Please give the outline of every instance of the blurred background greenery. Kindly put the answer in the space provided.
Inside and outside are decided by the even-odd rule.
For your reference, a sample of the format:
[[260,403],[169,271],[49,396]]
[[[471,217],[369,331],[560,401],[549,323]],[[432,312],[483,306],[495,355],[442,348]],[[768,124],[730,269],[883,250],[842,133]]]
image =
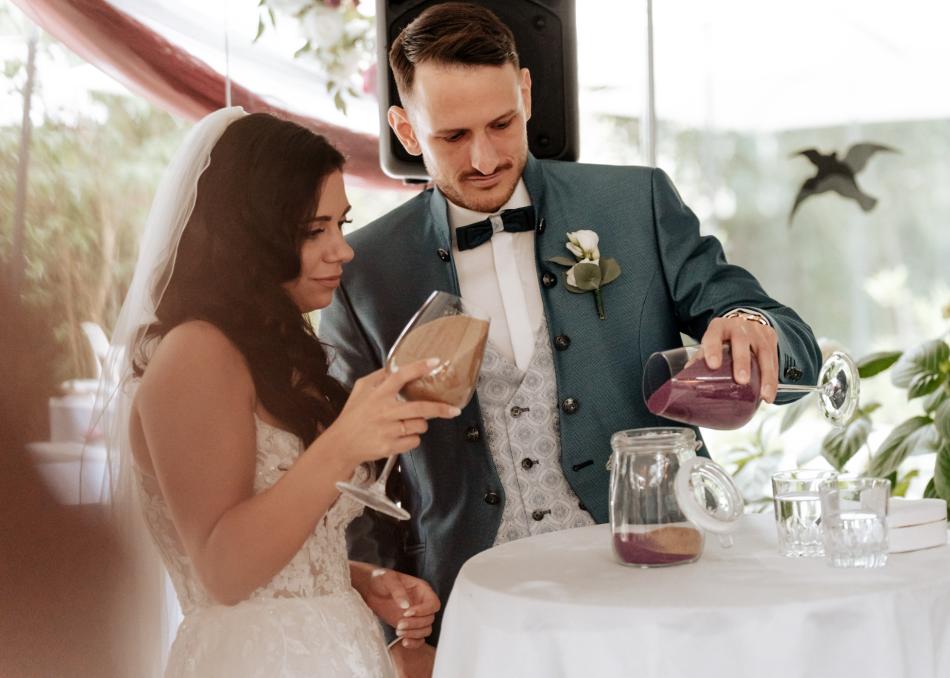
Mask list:
[[[877,121],[802,126],[764,119],[752,126],[686,124],[666,119],[659,108],[658,164],[670,175],[708,233],[721,238],[731,261],[749,269],[773,296],[799,311],[829,350],[838,347],[857,357],[880,351],[907,351],[927,340],[945,340],[948,327],[950,239],[950,117],[899,119],[889,113]],[[3,415],[18,419],[32,440],[46,439],[46,401],[64,380],[93,376],[95,365],[78,323],[91,319],[110,332],[132,271],[139,234],[162,169],[189,126],[120,87],[34,27],[11,4],[0,4],[3,109],[0,113],[0,265],[4,289],[3,324],[17,323],[28,351],[3,366]],[[740,431],[706,433],[713,455],[730,465],[752,502],[768,498],[768,477],[776,468],[811,464],[837,465],[827,445],[828,426],[809,408],[792,422],[783,408],[763,407],[754,420]],[[639,117],[604,104],[604,86],[584,79],[587,46],[581,41],[581,161],[613,164],[642,162]],[[787,218],[800,184],[815,172],[810,162],[793,154],[806,147],[843,155],[851,144],[868,140],[897,148],[900,153],[875,155],[858,178],[861,187],[880,202],[870,213],[830,192],[807,200],[790,225]],[[862,471],[899,423],[916,416],[932,416],[922,398],[911,399],[885,375],[865,379],[863,401],[881,406],[866,416],[866,434],[840,467]],[[410,197],[416,189],[385,191],[349,187],[356,229]],[[895,480],[919,496],[932,474],[937,443],[925,441],[909,450]],[[28,173],[18,181],[24,137],[22,109],[29,95],[30,132]],[[35,77],[29,78],[28,44],[36,35]],[[22,221],[16,221],[17,185],[25,198]],[[814,76],[829,81],[840,76],[831,68]],[[749,107],[763,94],[750,89]],[[919,98],[930,97],[927,87],[920,87]],[[947,393],[945,380],[935,392]]]

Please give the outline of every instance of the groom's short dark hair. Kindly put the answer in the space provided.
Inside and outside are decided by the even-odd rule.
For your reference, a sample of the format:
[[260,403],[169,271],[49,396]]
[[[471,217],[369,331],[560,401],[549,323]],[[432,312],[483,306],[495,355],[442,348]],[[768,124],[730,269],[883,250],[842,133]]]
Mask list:
[[389,60],[400,96],[404,99],[412,89],[415,67],[426,62],[449,65],[488,66],[500,66],[510,62],[517,70],[520,66],[514,38],[510,29],[491,11],[478,5],[459,2],[448,2],[430,6],[404,28],[394,41],[389,52]]

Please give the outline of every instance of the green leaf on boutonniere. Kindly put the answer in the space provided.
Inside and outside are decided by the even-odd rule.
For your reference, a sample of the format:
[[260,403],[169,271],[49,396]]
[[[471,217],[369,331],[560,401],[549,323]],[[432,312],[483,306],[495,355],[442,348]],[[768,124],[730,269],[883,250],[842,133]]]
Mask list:
[[561,256],[553,256],[546,260],[563,266],[572,267],[577,262],[567,257]]
[[600,258],[600,267],[602,278],[601,285],[605,285],[617,279],[622,271],[618,263],[613,258]]
[[568,270],[568,274],[573,273],[574,283],[568,283],[569,288],[573,287],[582,292],[586,292],[598,289],[601,285],[602,277],[601,269],[597,264],[591,263],[578,263]]

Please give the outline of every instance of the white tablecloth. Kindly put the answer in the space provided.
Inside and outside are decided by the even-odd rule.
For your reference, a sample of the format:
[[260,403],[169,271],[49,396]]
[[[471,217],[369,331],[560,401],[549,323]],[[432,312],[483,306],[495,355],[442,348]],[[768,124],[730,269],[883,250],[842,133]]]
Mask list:
[[744,517],[733,548],[724,549],[708,534],[704,554],[697,563],[649,570],[621,566],[613,560],[608,526],[602,525],[548,534],[508,543],[477,555],[464,565],[447,605],[436,659],[435,678],[557,678],[563,676],[590,678],[767,677],[772,678],[950,678],[950,546],[890,556],[887,566],[878,570],[833,569],[822,559],[786,559],[777,554],[773,517],[768,514]]

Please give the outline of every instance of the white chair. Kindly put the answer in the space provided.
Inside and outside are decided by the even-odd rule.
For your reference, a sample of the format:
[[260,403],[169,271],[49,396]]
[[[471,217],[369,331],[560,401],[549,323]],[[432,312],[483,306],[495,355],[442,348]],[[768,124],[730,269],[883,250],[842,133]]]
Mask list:
[[107,393],[116,380],[106,374],[106,363],[110,346],[108,337],[100,325],[91,321],[83,321],[80,326],[95,360],[96,377],[67,380],[61,384],[62,395],[49,398],[51,442],[86,442],[98,440],[101,436],[101,430],[93,420],[97,396],[102,388],[102,393]]
[[84,321],[80,325],[95,358],[97,371],[96,374],[97,379],[101,379],[103,371],[110,347],[110,342],[103,328],[97,323],[90,321]]

